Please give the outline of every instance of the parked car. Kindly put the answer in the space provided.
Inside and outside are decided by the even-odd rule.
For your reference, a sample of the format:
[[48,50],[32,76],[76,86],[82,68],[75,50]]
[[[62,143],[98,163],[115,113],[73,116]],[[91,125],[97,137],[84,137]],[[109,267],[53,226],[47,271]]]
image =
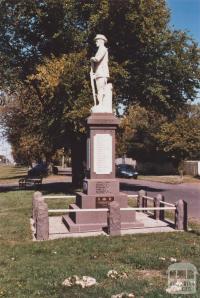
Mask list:
[[44,177],[48,175],[48,167],[45,163],[42,163],[35,165],[33,168],[28,171],[28,176],[33,177]]
[[69,167],[55,166],[54,165],[52,170],[54,175],[71,175],[72,173],[72,169],[73,168]]
[[120,178],[132,178],[137,179],[138,175],[138,173],[135,167],[131,165],[127,164],[120,164],[116,166],[116,176]]

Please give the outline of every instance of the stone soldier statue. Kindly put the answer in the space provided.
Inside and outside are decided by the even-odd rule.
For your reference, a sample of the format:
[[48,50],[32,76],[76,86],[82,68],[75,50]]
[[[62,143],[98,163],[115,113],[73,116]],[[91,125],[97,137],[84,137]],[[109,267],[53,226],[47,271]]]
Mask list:
[[97,34],[95,38],[96,44],[98,48],[96,55],[90,59],[91,61],[91,66],[92,70],[91,79],[95,104],[96,105],[96,97],[95,93],[94,80],[93,82],[94,79],[96,83],[97,95],[98,103],[98,107],[99,108],[93,109],[93,113],[96,109],[96,112],[104,112],[103,110],[105,110],[105,112],[111,112],[113,111],[106,111],[105,102],[106,96],[110,95],[112,87],[112,85],[111,84],[107,84],[107,81],[109,77],[108,58],[108,51],[106,47],[105,46],[106,41],[107,43],[107,39],[105,36],[101,34]]

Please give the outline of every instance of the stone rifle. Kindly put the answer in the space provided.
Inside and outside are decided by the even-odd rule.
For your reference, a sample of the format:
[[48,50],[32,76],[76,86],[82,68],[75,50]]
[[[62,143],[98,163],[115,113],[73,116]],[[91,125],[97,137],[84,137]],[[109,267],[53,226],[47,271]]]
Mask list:
[[95,89],[94,78],[95,80],[95,75],[93,71],[93,66],[91,66],[90,74],[91,84],[93,97],[95,106],[97,105],[96,94]]

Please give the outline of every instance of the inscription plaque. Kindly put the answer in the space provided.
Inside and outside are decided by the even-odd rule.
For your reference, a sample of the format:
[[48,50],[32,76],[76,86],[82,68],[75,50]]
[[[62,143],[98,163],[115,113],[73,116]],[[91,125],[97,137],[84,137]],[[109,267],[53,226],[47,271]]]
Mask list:
[[112,173],[112,136],[109,134],[96,134],[94,137],[94,172],[97,174],[108,174]]
[[114,200],[114,197],[96,197],[96,208],[108,208],[108,204]]
[[111,193],[111,186],[110,182],[97,182],[96,185],[96,193],[99,194],[106,194]]

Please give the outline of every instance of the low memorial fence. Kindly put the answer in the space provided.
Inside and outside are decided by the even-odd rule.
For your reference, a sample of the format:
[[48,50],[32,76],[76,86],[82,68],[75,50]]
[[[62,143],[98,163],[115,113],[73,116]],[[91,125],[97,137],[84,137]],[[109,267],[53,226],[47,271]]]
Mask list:
[[[174,226],[176,230],[187,230],[187,203],[183,200],[178,200],[175,204],[169,203],[164,201],[164,197],[159,193],[155,198],[149,197],[145,191],[142,190],[138,192],[138,195],[128,195],[129,198],[133,198],[137,200],[137,207],[119,208],[119,204],[114,201],[109,204],[108,208],[86,209],[76,209],[76,212],[72,209],[49,209],[45,199],[62,199],[75,198],[77,197],[72,195],[56,196],[43,196],[41,192],[35,192],[33,196],[32,205],[32,212],[33,224],[36,231],[35,235],[37,240],[49,240],[49,213],[59,213],[82,212],[98,212],[96,211],[108,212],[108,231],[110,235],[120,235],[120,210],[124,210],[137,211],[151,214],[155,220],[165,221],[165,211],[175,211],[174,222]],[[114,223],[115,229],[112,231],[112,223]],[[148,202],[151,202],[151,206],[148,206]],[[117,231],[116,226],[119,227]]]

